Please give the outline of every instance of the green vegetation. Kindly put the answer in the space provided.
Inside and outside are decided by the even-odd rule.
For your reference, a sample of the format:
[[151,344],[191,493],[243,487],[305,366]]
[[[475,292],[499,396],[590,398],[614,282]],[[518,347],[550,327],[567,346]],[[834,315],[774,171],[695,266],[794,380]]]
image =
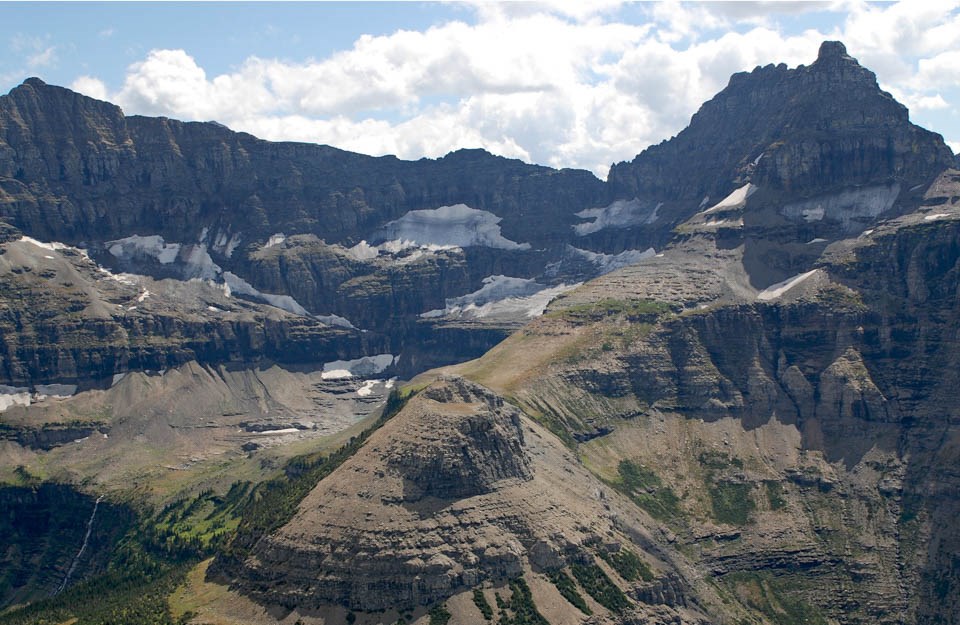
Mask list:
[[791,595],[788,590],[792,586],[784,580],[777,579],[767,573],[747,572],[735,572],[724,577],[724,582],[728,584],[737,596],[744,604],[766,616],[770,621],[779,625],[827,625],[828,622],[817,608]]
[[571,570],[583,589],[600,604],[616,614],[622,614],[630,605],[630,601],[619,588],[615,585],[601,568],[595,564],[589,565],[576,563],[571,566]]
[[679,499],[670,487],[664,486],[661,479],[651,469],[628,460],[622,460],[618,466],[619,481],[612,484],[619,490],[630,497],[636,504],[644,509],[657,519],[665,521],[680,516]]
[[478,588],[474,588],[473,593],[473,602],[482,614],[485,620],[490,621],[493,619],[493,610],[483,593],[482,589]]
[[731,467],[743,470],[744,464],[742,460],[722,452],[708,450],[700,453],[698,459],[701,465],[705,470],[705,481],[711,501],[711,510],[713,518],[718,522],[734,525],[745,525],[749,520],[750,513],[756,509],[756,504],[752,496],[753,485],[749,483],[733,481],[723,478],[718,474],[728,471]]
[[530,590],[524,579],[520,577],[511,581],[510,586],[512,593],[510,601],[503,601],[497,594],[497,603],[500,608],[499,625],[549,625],[549,623],[537,609]]
[[736,525],[744,525],[748,522],[750,513],[754,510],[756,506],[751,496],[752,484],[723,481],[718,481],[710,486],[709,491],[714,519],[721,523]]
[[320,452],[293,458],[287,465],[282,476],[261,483],[254,490],[244,510],[233,539],[224,547],[222,556],[225,560],[236,562],[244,559],[259,538],[283,526],[293,517],[300,502],[322,479],[331,473],[360,449],[369,436],[400,411],[411,395],[403,395],[394,390],[389,396],[382,415],[372,426],[329,455]]
[[786,501],[783,496],[784,493],[782,484],[777,481],[766,481],[764,484],[767,498],[770,509],[776,511],[786,507]]
[[577,323],[590,323],[617,316],[624,317],[632,323],[654,323],[662,316],[672,312],[669,304],[659,301],[646,299],[638,300],[621,300],[609,298],[589,303],[577,304],[549,313],[547,317],[558,318]]
[[558,570],[549,574],[549,579],[564,598],[586,615],[592,615],[592,611],[586,603],[585,599],[580,594],[573,579],[562,570]]
[[641,579],[646,582],[652,581],[655,577],[649,566],[634,552],[625,548],[613,553],[601,550],[598,555],[614,569],[624,580],[632,582]]
[[[317,453],[294,458],[286,466],[282,475],[255,487],[247,482],[234,482],[228,492],[220,497],[211,491],[199,492],[195,497],[176,500],[155,514],[149,512],[128,524],[129,529],[114,549],[104,573],[78,583],[58,595],[0,614],[0,625],[57,625],[76,619],[78,624],[109,624],[109,625],[179,625],[171,616],[167,599],[198,562],[220,552],[220,557],[241,558],[263,533],[272,531],[290,520],[301,500],[318,482],[355,453],[370,435],[404,406],[409,396],[393,392],[388,400],[381,418],[371,427],[329,455]],[[446,623],[445,620],[435,621],[431,611],[431,623]],[[188,613],[178,620],[183,621],[191,616]],[[436,619],[444,614],[436,610]]]
[[429,613],[429,625],[447,625],[451,617],[451,613],[446,609],[444,605],[440,604],[433,607]]

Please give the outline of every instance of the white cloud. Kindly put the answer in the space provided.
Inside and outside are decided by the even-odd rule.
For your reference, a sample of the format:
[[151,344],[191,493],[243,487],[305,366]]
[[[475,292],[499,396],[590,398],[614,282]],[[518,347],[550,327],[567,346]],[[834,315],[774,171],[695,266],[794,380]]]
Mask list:
[[[154,50],[129,68],[121,89],[111,94],[96,77],[81,76],[73,86],[95,97],[109,97],[130,113],[168,116],[191,120],[214,120],[267,139],[312,141],[370,154],[395,154],[403,158],[435,157],[462,147],[482,147],[499,154],[558,167],[582,167],[604,177],[611,162],[630,159],[646,147],[681,131],[700,104],[725,86],[731,73],[770,63],[811,64],[823,39],[844,39],[851,53],[877,72],[882,84],[914,111],[956,110],[951,93],[936,86],[960,84],[960,17],[954,3],[871,4],[857,0],[829,3],[663,3],[639,7],[650,19],[641,24],[616,22],[619,0],[591,3],[556,1],[534,3],[474,3],[476,22],[450,21],[421,31],[401,30],[385,36],[360,36],[352,47],[322,59],[297,62],[251,57],[230,72],[211,77],[186,50]],[[809,10],[837,14],[830,32],[811,30],[787,34],[777,19]]]
[[52,66],[57,62],[56,46],[50,46],[29,56],[26,61],[29,68],[34,69]]
[[948,145],[955,155],[960,154],[960,141],[946,141],[947,145]]
[[77,78],[70,84],[70,89],[77,92],[99,100],[107,100],[109,97],[107,87],[104,82],[94,77],[84,75]]

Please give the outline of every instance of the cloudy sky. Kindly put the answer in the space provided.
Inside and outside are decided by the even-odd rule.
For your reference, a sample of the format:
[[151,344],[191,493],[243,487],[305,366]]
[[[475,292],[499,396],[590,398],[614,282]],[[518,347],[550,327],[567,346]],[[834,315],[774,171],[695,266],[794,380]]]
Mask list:
[[0,90],[4,93],[32,75],[120,105],[127,114],[159,115],[188,120],[213,120],[267,139],[318,142],[369,154],[395,154],[403,158],[437,157],[461,147],[483,147],[497,154],[552,166],[586,168],[604,178],[611,163],[627,159],[682,130],[701,103],[725,86],[731,73],[770,63],[810,64],[824,39],[840,39],[861,63],[876,72],[880,84],[910,108],[912,121],[943,134],[956,153],[960,146],[960,1],[883,3],[853,1],[799,2],[624,3],[613,0],[554,2],[337,3],[1,3]]

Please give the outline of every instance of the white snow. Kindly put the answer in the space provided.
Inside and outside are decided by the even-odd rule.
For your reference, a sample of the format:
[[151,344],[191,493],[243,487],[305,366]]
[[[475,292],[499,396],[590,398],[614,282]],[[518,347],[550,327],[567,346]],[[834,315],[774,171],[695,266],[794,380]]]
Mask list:
[[184,252],[181,256],[183,262],[186,267],[185,277],[190,278],[196,278],[206,280],[214,280],[221,274],[221,267],[215,263],[209,254],[206,245],[197,244],[184,247]]
[[198,243],[205,243],[209,232],[209,228],[207,227],[203,227],[200,234],[198,239]]
[[436,318],[444,316],[459,316],[471,318],[482,318],[497,315],[523,315],[529,317],[540,316],[551,300],[561,293],[579,286],[562,284],[551,288],[538,283],[533,279],[526,279],[496,275],[484,278],[483,285],[479,290],[457,298],[448,298],[445,303],[445,308],[432,310],[421,314],[421,318]]
[[223,272],[223,278],[231,294],[238,294],[247,296],[267,303],[275,307],[298,315],[309,316],[309,312],[298,303],[295,299],[288,295],[281,295],[269,294],[261,292],[247,282],[242,278],[231,272]]
[[590,219],[594,221],[573,225],[574,231],[579,236],[584,236],[608,228],[624,228],[653,223],[658,217],[658,211],[662,207],[662,203],[655,204],[635,198],[631,200],[617,200],[605,207],[589,208],[575,214],[582,219]]
[[821,238],[815,238],[807,242],[807,245],[820,243],[827,242],[827,239]]
[[26,406],[30,405],[30,397],[29,388],[23,387],[13,387],[4,385],[0,385],[0,413],[15,405]]
[[713,206],[703,211],[703,215],[722,210],[731,210],[741,208],[745,205],[747,200],[759,188],[751,183],[747,184],[735,190],[722,200]]
[[150,291],[148,289],[144,289],[144,291],[138,296],[137,301],[138,303],[142,303],[145,299],[151,295]]
[[372,356],[367,356],[357,359],[345,361],[339,360],[324,364],[324,369],[321,375],[322,379],[336,379],[354,377],[364,377],[378,374],[392,365],[398,357],[391,354],[379,354]]
[[301,431],[297,428],[283,428],[281,429],[267,430],[256,432],[248,432],[245,434],[256,436],[262,436],[283,434],[297,433]]
[[111,386],[111,387],[114,386],[124,379],[127,375],[127,372],[122,372],[124,373],[119,373],[114,375],[112,379]]
[[614,255],[599,253],[568,246],[569,250],[576,255],[581,257],[594,264],[598,270],[598,275],[604,275],[622,267],[634,264],[648,258],[656,256],[656,250],[651,247],[643,251],[637,250],[627,250],[618,254]]
[[217,235],[212,246],[213,251],[224,254],[227,258],[232,257],[233,252],[239,245],[241,241],[241,235],[238,233],[232,234],[218,230]]
[[68,249],[72,246],[57,242],[42,242],[27,236],[22,236],[19,240],[19,242],[29,243],[38,247],[52,251],[56,251]]
[[781,210],[781,214],[788,218],[809,222],[827,220],[838,221],[842,224],[843,232],[849,234],[859,231],[863,223],[873,219],[892,208],[900,192],[899,184],[879,185],[855,189],[849,189],[830,195],[801,201],[785,205]]
[[359,241],[359,243],[352,247],[347,249],[347,252],[354,258],[358,260],[370,260],[377,257],[379,255],[380,251],[378,247],[369,245],[366,240]]
[[35,389],[38,394],[44,397],[64,398],[69,397],[75,394],[77,390],[77,385],[61,384],[50,384],[48,385],[36,385]]
[[703,199],[701,201],[698,207],[698,210],[702,210],[708,203],[710,199],[710,195],[705,195]]
[[762,152],[761,154],[756,157],[752,163],[753,165],[754,166],[758,165],[759,161],[761,160],[765,153]]
[[209,305],[207,307],[207,311],[221,313],[225,311],[215,306]]
[[356,392],[357,396],[364,397],[371,395],[375,386],[382,381],[380,380],[367,380]]
[[758,293],[757,300],[762,301],[771,301],[777,299],[796,286],[820,271],[819,269],[815,269],[793,277],[789,279],[773,285]]
[[315,318],[322,323],[333,326],[343,327],[349,329],[357,330],[357,327],[347,319],[341,316],[333,314],[328,315],[316,315]]
[[48,255],[44,255],[44,258],[47,259],[53,260],[54,258],[54,256]]
[[941,213],[935,213],[937,214],[926,215],[924,218],[925,221],[932,221],[951,216],[949,214]]
[[115,257],[125,260],[132,260],[144,256],[155,259],[162,264],[170,264],[176,260],[181,248],[180,243],[166,244],[162,236],[156,235],[145,236],[133,235],[129,237],[107,242],[109,253]]
[[502,236],[499,224],[503,219],[488,211],[473,209],[463,203],[450,206],[442,206],[436,209],[415,210],[407,213],[399,219],[387,223],[379,230],[374,238],[381,241],[391,240],[412,241],[419,245],[433,245],[463,247],[480,246],[511,250],[523,250],[530,249],[530,243],[518,243]]
[[264,243],[263,249],[265,249],[281,244],[286,240],[286,236],[282,233],[278,233],[270,236],[265,244]]

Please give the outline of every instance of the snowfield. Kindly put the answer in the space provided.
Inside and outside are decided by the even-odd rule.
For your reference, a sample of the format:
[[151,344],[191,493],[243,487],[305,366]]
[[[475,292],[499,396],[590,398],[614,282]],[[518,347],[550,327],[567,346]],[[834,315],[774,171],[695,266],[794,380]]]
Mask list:
[[517,243],[502,236],[499,224],[503,219],[490,212],[471,208],[463,203],[450,206],[442,206],[436,209],[416,210],[406,213],[403,217],[385,224],[371,239],[378,242],[389,241],[412,242],[420,246],[436,245],[446,247],[462,247],[481,246],[509,250],[526,250],[531,248],[530,243]]
[[579,285],[560,285],[552,287],[538,283],[533,279],[527,279],[496,275],[484,278],[482,287],[476,291],[457,298],[450,298],[446,300],[444,309],[436,309],[421,314],[421,318],[436,318],[446,316],[454,316],[470,318],[482,318],[494,316],[516,316],[535,317],[541,315],[550,301],[560,294]]
[[338,379],[354,377],[366,377],[378,374],[394,364],[398,357],[392,354],[379,354],[372,356],[367,356],[357,359],[345,361],[341,360],[325,363],[322,375],[322,379]]
[[839,221],[845,234],[854,234],[861,228],[859,224],[867,220],[872,220],[892,208],[899,195],[900,189],[899,183],[891,185],[879,185],[857,189],[849,189],[835,194],[788,204],[781,209],[781,214],[787,218],[804,221],[808,223],[826,220]]
[[702,212],[704,215],[723,210],[733,210],[741,208],[745,205],[748,198],[759,188],[749,182],[747,184],[735,190],[722,200],[713,206]]
[[593,221],[572,226],[577,236],[584,236],[608,228],[627,228],[639,225],[650,224],[656,221],[662,203],[656,204],[635,198],[631,200],[617,200],[605,207],[584,209],[575,215],[583,219],[592,219]]
[[758,301],[770,301],[778,299],[790,290],[808,279],[819,272],[819,269],[815,269],[793,277],[789,279],[773,285],[758,293],[757,298]]

